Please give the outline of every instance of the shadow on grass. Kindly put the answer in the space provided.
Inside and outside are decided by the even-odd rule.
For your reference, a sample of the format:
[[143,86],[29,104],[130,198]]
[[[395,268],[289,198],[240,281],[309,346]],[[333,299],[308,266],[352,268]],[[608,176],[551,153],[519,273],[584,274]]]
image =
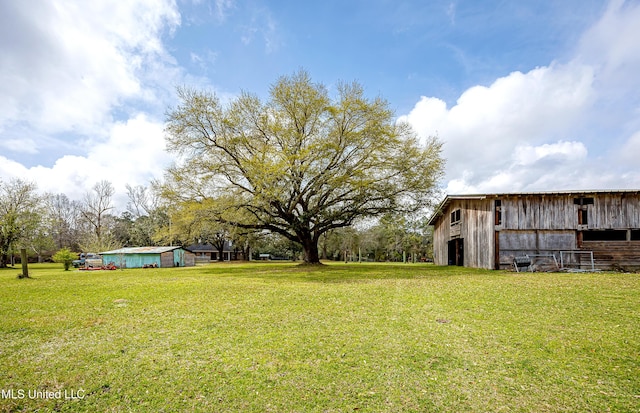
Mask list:
[[283,282],[347,283],[352,282],[366,282],[372,280],[418,279],[423,278],[482,275],[490,274],[503,276],[503,272],[448,266],[436,266],[432,264],[376,263],[329,263],[325,265],[302,265],[290,262],[288,263],[248,263],[237,265],[214,265],[199,267],[200,273],[221,277],[262,279],[266,281]]
[[19,266],[9,266],[0,268],[0,274],[3,278],[8,276],[20,280],[33,280],[37,277],[34,277],[30,267],[29,276],[24,276],[22,273],[22,268]]

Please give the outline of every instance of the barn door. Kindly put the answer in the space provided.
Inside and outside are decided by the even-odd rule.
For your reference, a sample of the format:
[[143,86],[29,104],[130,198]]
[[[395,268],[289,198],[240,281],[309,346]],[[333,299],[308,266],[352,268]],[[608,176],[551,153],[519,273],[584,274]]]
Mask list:
[[178,254],[177,257],[178,261],[176,261],[176,266],[184,266],[185,264],[185,258],[184,260],[185,255],[185,251],[183,250],[178,250]]
[[457,238],[448,242],[448,264],[451,265],[464,266],[464,243],[462,238]]

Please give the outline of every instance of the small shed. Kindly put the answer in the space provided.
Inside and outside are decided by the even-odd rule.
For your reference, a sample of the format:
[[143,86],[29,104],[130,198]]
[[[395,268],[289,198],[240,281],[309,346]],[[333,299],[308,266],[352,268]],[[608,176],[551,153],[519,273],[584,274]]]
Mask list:
[[105,264],[113,263],[120,268],[139,268],[151,266],[163,267],[170,267],[195,266],[195,255],[179,246],[164,247],[132,247],[103,252],[100,253]]

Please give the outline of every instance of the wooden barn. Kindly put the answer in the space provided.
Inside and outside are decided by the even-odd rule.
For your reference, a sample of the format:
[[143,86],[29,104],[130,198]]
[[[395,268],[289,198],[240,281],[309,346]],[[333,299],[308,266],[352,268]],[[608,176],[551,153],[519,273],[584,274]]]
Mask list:
[[119,268],[167,267],[190,266],[195,266],[195,255],[191,252],[177,246],[171,246],[167,247],[132,247],[103,252],[99,253],[103,258],[103,264],[113,263]]
[[584,269],[586,264],[592,260],[596,269],[615,269],[640,270],[640,190],[615,191],[579,191],[457,195],[447,195],[429,221],[434,228],[434,262],[439,265],[455,265],[491,269],[515,268],[514,263],[527,257],[541,261],[555,259],[560,265],[575,264]]

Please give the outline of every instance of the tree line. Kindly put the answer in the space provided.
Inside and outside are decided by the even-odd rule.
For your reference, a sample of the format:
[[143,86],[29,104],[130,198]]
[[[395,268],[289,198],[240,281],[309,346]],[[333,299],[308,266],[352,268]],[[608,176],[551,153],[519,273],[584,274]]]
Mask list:
[[[70,200],[66,194],[40,193],[34,183],[18,179],[8,181],[0,181],[0,267],[11,265],[20,248],[26,248],[31,256],[40,261],[47,259],[55,252],[64,248],[77,252],[100,252],[123,247],[173,245],[186,246],[197,243],[211,244],[220,252],[229,244],[234,257],[247,260],[252,253],[255,260],[262,253],[274,258],[299,260],[304,258],[301,246],[278,234],[262,230],[249,231],[216,221],[197,205],[189,202],[173,206],[165,199],[161,199],[159,188],[152,186],[126,186],[128,200],[125,211],[117,212],[113,203],[114,187],[109,181],[100,181],[79,200]],[[319,254],[321,259],[356,261],[423,261],[431,258],[431,231],[424,219],[389,214],[372,224],[331,230],[319,238]]]
[[117,215],[113,203],[114,187],[109,181],[100,181],[79,200],[70,200],[66,194],[40,193],[35,183],[19,179],[7,181],[0,180],[0,268],[12,264],[13,256],[19,248],[27,248],[30,254],[40,260],[63,248],[79,252],[100,252],[124,246],[141,245],[155,245],[164,241],[158,237],[160,227],[167,225],[167,215],[162,207],[158,205],[150,190],[142,186],[134,187],[127,185],[129,201],[126,210]]

